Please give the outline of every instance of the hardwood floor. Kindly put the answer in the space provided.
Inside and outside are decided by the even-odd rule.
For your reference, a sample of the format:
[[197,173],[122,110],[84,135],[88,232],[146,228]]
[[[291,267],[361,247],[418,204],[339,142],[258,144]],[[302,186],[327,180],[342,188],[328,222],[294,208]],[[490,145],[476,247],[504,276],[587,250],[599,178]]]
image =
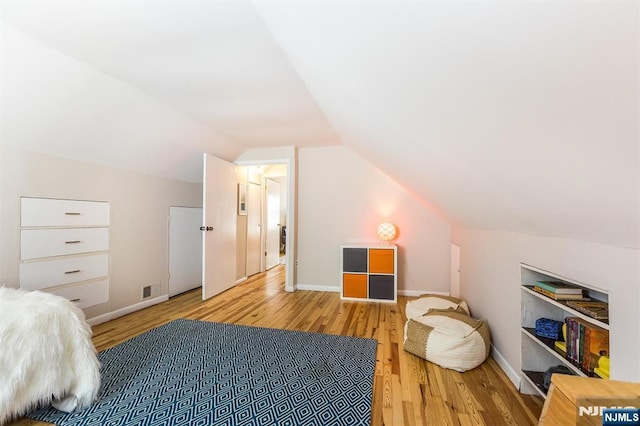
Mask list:
[[[342,302],[337,293],[302,291],[287,294],[284,290],[284,268],[280,265],[264,274],[259,274],[208,301],[202,302],[200,290],[196,290],[179,295],[166,302],[93,327],[93,341],[98,351],[111,347],[121,342],[174,319],[185,318],[219,322],[374,338],[379,342],[377,356],[373,400],[372,425],[537,425],[543,402],[542,398],[519,394],[513,385],[492,358],[476,369],[463,373],[447,370],[403,351],[402,344],[406,302],[412,298],[400,297],[397,304]],[[22,418],[13,425],[42,425],[47,424]]]

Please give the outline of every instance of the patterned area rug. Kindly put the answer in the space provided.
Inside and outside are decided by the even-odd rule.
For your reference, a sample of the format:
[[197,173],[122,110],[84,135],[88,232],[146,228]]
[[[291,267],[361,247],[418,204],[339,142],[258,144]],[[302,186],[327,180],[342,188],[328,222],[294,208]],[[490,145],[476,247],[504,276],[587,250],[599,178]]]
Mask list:
[[366,425],[370,422],[377,340],[187,320],[175,320],[98,354],[102,366],[102,385],[96,404],[83,411],[67,414],[49,407],[32,412],[27,417],[60,425],[345,425]]

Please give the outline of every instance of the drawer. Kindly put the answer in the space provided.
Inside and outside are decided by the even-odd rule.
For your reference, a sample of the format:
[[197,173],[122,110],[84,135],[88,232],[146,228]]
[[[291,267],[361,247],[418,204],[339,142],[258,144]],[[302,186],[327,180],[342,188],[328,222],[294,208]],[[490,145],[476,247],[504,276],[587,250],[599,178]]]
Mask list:
[[393,274],[395,269],[395,255],[394,257],[395,251],[392,249],[369,249],[369,273],[380,273]]
[[343,297],[356,298],[367,298],[367,274],[348,274],[344,273],[343,276]]
[[343,272],[367,272],[367,248],[343,248],[343,256],[342,260],[343,266]]
[[76,306],[82,309],[95,305],[108,302],[109,300],[109,280],[106,279],[89,283],[66,287],[61,288],[50,292],[51,293],[64,297],[74,302]]
[[21,197],[21,227],[70,226],[109,226],[109,202],[103,202],[68,200],[67,200]]
[[108,228],[63,228],[61,229],[25,229],[21,230],[21,260],[24,260],[47,257],[101,251],[107,251],[109,248],[109,232]]
[[109,263],[108,254],[100,254],[98,255],[81,256],[52,260],[24,263],[20,263],[20,287],[29,290],[35,290],[87,280],[104,277],[108,276]]
[[394,276],[388,275],[369,275],[369,298],[373,299],[386,300],[395,300],[396,296],[395,295],[394,283],[395,279]]

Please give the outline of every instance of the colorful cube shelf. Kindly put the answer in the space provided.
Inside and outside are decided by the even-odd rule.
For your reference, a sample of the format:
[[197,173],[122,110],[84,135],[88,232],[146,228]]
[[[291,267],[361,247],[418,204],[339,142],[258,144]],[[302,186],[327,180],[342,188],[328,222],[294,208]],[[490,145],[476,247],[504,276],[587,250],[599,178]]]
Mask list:
[[342,276],[341,299],[345,300],[391,302],[397,302],[397,246],[393,245],[341,245],[341,270]]

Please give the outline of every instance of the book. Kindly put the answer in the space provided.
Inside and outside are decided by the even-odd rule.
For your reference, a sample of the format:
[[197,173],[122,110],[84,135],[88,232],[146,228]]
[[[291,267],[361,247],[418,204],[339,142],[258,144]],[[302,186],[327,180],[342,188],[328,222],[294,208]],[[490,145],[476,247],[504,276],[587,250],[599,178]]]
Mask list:
[[575,342],[575,337],[573,325],[573,317],[565,317],[566,329],[567,332],[565,341],[566,343],[566,353],[565,357],[568,359],[573,359],[574,350]]
[[594,369],[598,367],[598,364],[601,358],[609,355],[609,331],[602,329],[596,328],[590,330],[589,337],[589,346],[584,349],[588,352],[588,359],[586,363],[588,372],[593,372]]
[[585,354],[585,335],[587,331],[586,325],[579,319],[577,319],[579,332],[578,339],[578,353],[577,360],[579,365],[583,365]]
[[573,286],[563,282],[557,281],[537,281],[535,286],[542,288],[550,292],[557,294],[583,294],[583,289],[579,287]]
[[572,300],[567,302],[567,306],[568,306],[584,314],[596,319],[608,320],[608,303],[599,301],[586,301]]
[[572,320],[576,322],[579,326],[579,344],[578,363],[585,372],[592,373],[594,368],[598,367],[598,362],[601,357],[609,355],[609,331],[580,318],[573,317]]
[[573,318],[572,321],[573,336],[574,342],[573,346],[572,359],[574,362],[578,362],[579,358],[579,348],[580,332],[579,323],[575,320],[578,318]]
[[583,370],[587,372],[592,371],[590,368],[590,351],[589,349],[591,341],[591,330],[588,325],[585,325],[584,348],[585,352],[583,356],[583,360],[581,366]]
[[532,289],[537,292],[555,300],[559,300],[564,301],[568,300],[577,301],[588,301],[591,299],[583,297],[582,293],[578,294],[559,294],[553,293],[541,287],[536,286]]

